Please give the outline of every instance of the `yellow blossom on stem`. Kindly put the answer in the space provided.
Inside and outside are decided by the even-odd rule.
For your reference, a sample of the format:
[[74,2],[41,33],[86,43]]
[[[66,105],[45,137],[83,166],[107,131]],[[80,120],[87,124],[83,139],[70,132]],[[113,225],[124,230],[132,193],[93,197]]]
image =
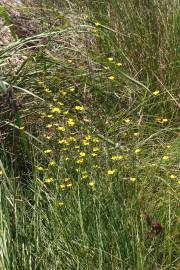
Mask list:
[[93,147],[92,151],[95,152],[97,152],[101,149],[98,147]]
[[79,105],[75,106],[75,110],[80,111],[81,111],[85,110],[84,106],[77,106]]
[[112,170],[108,170],[107,173],[109,175],[113,175],[114,174],[116,170],[114,169]]
[[51,111],[53,113],[61,113],[61,111],[58,107],[54,107]]
[[133,152],[136,154],[140,153],[142,151],[140,150],[142,149],[138,148]]
[[82,157],[86,156],[86,153],[82,152],[79,153],[80,157]]
[[164,156],[163,155],[162,160],[166,161],[169,160],[169,156]]
[[75,87],[73,86],[72,85],[69,89],[70,92],[74,92],[75,91]]
[[160,92],[161,91],[157,90],[153,92],[154,97],[155,96],[158,96]]
[[46,125],[47,128],[50,128],[54,125],[51,124]]
[[47,117],[48,118],[53,118],[53,115],[52,114],[48,114]]
[[83,145],[87,146],[88,144],[89,146],[89,142],[86,140],[82,140]]
[[107,78],[110,80],[114,80],[116,78],[112,75]]
[[121,155],[115,155],[110,158],[115,161],[116,160],[122,160],[123,158],[123,156]]
[[61,184],[58,186],[62,189],[63,189],[67,186],[65,184]]
[[136,177],[130,177],[130,181],[133,182],[137,181],[136,180]]
[[74,127],[75,123],[74,119],[70,118],[69,118],[67,122],[68,125],[72,127],[73,125]]
[[57,129],[59,131],[65,131],[65,128],[61,126],[58,126]]
[[45,169],[41,166],[37,166],[37,170],[39,171],[43,171]]
[[134,136],[138,136],[139,134],[139,132],[135,132],[134,135]]
[[85,138],[86,140],[90,140],[91,138],[90,134],[89,136],[88,134]]
[[72,183],[68,183],[67,185],[66,183],[66,187],[72,187]]
[[171,174],[170,177],[170,179],[174,180],[177,179],[177,176],[173,174]]
[[93,141],[94,143],[98,143],[100,140],[98,138],[94,138]]
[[108,60],[108,61],[112,62],[113,61],[113,57],[109,57]]
[[46,149],[48,150],[44,150],[45,155],[46,154],[48,154],[52,153],[52,150],[51,149]]
[[129,124],[131,120],[128,118],[127,118],[124,120],[126,124]]
[[73,61],[71,59],[68,59],[67,61],[70,65]]
[[75,162],[78,164],[82,164],[84,161],[84,159],[82,158],[80,159],[79,159]]
[[58,203],[59,206],[63,206],[64,204],[65,203],[61,201],[59,202]]
[[95,26],[97,27],[101,24],[99,22],[95,22]]
[[56,164],[57,163],[53,160],[49,162],[50,167],[51,166],[55,166]]
[[44,179],[44,183],[48,183],[47,184],[54,182],[54,179],[51,177],[49,178]]

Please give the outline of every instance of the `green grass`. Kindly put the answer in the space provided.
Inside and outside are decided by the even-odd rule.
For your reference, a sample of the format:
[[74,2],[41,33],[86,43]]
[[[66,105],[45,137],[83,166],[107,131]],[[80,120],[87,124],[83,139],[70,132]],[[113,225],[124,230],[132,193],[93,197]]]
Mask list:
[[[38,25],[38,32],[16,40],[0,50],[0,181],[0,270],[38,270],[42,269],[63,270],[80,269],[117,270],[172,270],[179,269],[179,181],[178,176],[179,160],[178,155],[180,142],[178,137],[179,131],[178,74],[179,54],[179,20],[178,1],[128,1],[66,1],[37,1],[34,7],[20,9],[24,16],[30,16]],[[160,229],[154,229],[154,222],[159,223]],[[152,223],[148,225],[148,215],[152,216]],[[13,33],[17,38],[18,33]]]

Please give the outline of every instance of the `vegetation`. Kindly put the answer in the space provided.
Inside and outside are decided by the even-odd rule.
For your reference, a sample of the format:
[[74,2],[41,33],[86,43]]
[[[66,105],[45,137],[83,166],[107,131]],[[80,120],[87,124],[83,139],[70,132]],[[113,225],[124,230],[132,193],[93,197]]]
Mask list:
[[179,269],[179,225],[178,208],[179,204],[178,153],[179,147],[178,104],[179,26],[179,1],[149,0],[58,1],[45,1],[36,1],[32,6],[21,7],[17,10],[21,15],[17,26],[6,9],[1,7],[0,14],[11,31],[14,40],[0,50],[0,202],[0,224],[1,228],[0,241],[0,269],[5,270],[75,269],[124,270],[155,270]]

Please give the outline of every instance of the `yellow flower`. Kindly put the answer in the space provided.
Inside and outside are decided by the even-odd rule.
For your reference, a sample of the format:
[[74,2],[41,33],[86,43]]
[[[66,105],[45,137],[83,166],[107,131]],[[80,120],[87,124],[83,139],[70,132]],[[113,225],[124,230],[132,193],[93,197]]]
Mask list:
[[63,115],[67,115],[69,112],[67,111],[69,110],[65,111],[64,110]]
[[167,123],[168,121],[168,119],[167,118],[163,118],[162,121],[162,123]]
[[92,151],[94,152],[98,152],[100,150],[99,147],[93,147]]
[[48,118],[52,118],[54,116],[52,114],[48,114],[47,116]]
[[43,181],[48,184],[54,182],[54,180],[51,176],[51,178],[47,178]]
[[116,63],[116,65],[120,67],[121,65],[122,67],[122,63]]
[[89,136],[88,134],[85,138],[86,140],[90,140],[91,138],[90,134]]
[[49,162],[50,167],[51,166],[55,166],[56,164],[57,163],[53,160]]
[[130,119],[128,118],[127,118],[124,120],[126,124],[129,124],[130,123]]
[[93,141],[94,143],[98,143],[100,140],[98,138],[94,138]]
[[82,157],[86,156],[86,153],[82,152],[79,153],[80,157]]
[[74,92],[75,91],[75,87],[73,86],[72,85],[69,89],[70,92]]
[[1,169],[0,171],[0,176],[4,175],[3,174],[3,171]]
[[95,26],[97,27],[101,24],[99,22],[95,22]]
[[107,70],[111,69],[107,66],[104,66],[105,71],[106,70]]
[[46,139],[50,140],[51,138],[52,140],[52,136],[48,136],[47,134]]
[[52,153],[52,150],[50,149],[48,149],[43,151],[45,152],[43,153],[47,154]]
[[70,65],[73,61],[71,59],[68,59],[67,61]]
[[65,184],[61,184],[58,186],[62,189],[64,189],[66,187]]
[[83,145],[87,146],[88,144],[89,146],[89,142],[86,140],[82,140]]
[[169,160],[169,156],[164,156],[163,155],[162,160],[167,161],[165,160]]
[[64,91],[63,91],[59,92],[63,95],[61,96],[64,96],[68,93]]
[[158,90],[157,90],[153,92],[154,97],[155,96],[159,95],[160,91]]
[[115,155],[110,158],[113,160],[122,160],[123,158],[123,156],[121,155]]
[[130,181],[135,182],[136,181],[136,177],[130,177]]
[[46,88],[46,89],[43,90],[47,93],[52,93],[52,91]]
[[95,186],[95,182],[92,181],[87,184],[92,187]]
[[108,60],[108,61],[112,62],[110,61],[113,61],[113,57],[109,57]]
[[56,128],[58,129],[56,130],[61,131],[65,131],[65,128],[61,126],[60,126]]
[[96,155],[97,157],[97,153],[92,153],[91,156],[95,157]]
[[76,146],[73,148],[78,149],[81,147],[79,145],[74,145]]
[[59,100],[57,98],[53,98],[53,101],[56,102]]
[[177,179],[177,176],[173,174],[171,174],[170,177],[172,180]]
[[74,137],[69,137],[69,141],[71,142],[75,142],[77,139]]
[[92,181],[88,183],[89,187],[94,191],[96,190],[95,184],[96,183]]
[[136,154],[140,153],[141,151],[142,150],[138,148],[133,152]]
[[139,132],[135,132],[134,135],[134,136],[138,136],[139,134]]
[[87,171],[83,171],[82,174],[82,179],[87,179],[88,177],[88,175]]
[[114,174],[116,170],[115,169],[113,170],[108,170],[107,173],[109,175],[113,175]]
[[43,167],[39,166],[37,166],[37,170],[39,171],[43,171],[44,170]]
[[112,75],[107,78],[110,80],[114,80],[116,78]]
[[72,183],[69,183],[65,186],[68,187],[72,187]]
[[60,144],[68,145],[70,144],[66,141],[68,140],[63,139],[62,140],[58,140],[59,145]]
[[75,123],[74,119],[70,118],[69,118],[67,122],[68,125],[70,126],[74,126],[75,124]]
[[84,159],[82,158],[80,159],[79,159],[75,162],[78,164],[82,164],[84,161]]
[[61,113],[61,111],[58,107],[54,107],[51,111],[53,113]]
[[80,111],[81,111],[85,110],[84,106],[77,106],[79,105],[75,106],[75,110]]
[[46,125],[47,128],[50,128],[54,125],[51,124]]
[[57,204],[60,206],[63,206],[64,204],[65,203],[61,201]]

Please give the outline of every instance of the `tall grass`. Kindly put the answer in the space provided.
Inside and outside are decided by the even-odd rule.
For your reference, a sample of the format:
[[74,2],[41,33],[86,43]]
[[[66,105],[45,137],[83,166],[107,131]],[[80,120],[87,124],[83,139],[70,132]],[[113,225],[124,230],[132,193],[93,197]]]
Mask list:
[[[178,244],[179,239],[178,224],[178,191],[179,187],[178,170],[179,129],[178,124],[178,48],[179,18],[177,1],[114,1],[57,1],[42,1],[35,6],[22,9],[24,16],[30,15],[39,22],[42,32],[19,39],[0,51],[1,78],[0,137],[1,142],[0,149],[0,222],[1,226],[0,243],[0,269],[6,270],[47,269],[97,269],[101,270],[112,269],[147,270],[158,269],[179,269]],[[17,61],[13,70],[7,63],[13,64]]]

